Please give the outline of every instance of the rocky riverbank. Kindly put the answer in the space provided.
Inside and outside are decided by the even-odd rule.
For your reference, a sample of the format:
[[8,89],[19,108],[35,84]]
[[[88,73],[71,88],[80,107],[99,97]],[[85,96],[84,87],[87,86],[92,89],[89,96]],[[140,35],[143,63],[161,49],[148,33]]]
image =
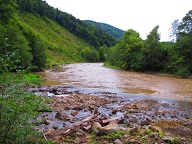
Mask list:
[[53,112],[43,112],[36,120],[36,125],[35,130],[43,132],[45,140],[50,139],[58,143],[108,143],[113,143],[117,144],[126,143],[187,143],[192,143],[192,111],[188,109],[184,109],[167,103],[161,103],[155,100],[148,99],[138,100],[128,100],[121,97],[115,93],[101,92],[98,97],[97,94],[83,94],[78,91],[68,91],[67,87],[57,86],[51,86],[45,87],[30,87],[28,90],[34,92],[38,95],[44,95],[49,96],[50,102],[48,106],[52,108]]

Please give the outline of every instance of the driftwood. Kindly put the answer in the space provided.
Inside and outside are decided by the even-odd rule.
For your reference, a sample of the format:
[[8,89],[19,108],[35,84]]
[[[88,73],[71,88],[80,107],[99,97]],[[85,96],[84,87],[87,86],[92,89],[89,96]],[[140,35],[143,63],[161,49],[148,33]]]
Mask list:
[[100,121],[104,124],[105,124],[109,122],[114,121],[118,122],[124,119],[121,117],[115,117],[113,118],[112,118]]

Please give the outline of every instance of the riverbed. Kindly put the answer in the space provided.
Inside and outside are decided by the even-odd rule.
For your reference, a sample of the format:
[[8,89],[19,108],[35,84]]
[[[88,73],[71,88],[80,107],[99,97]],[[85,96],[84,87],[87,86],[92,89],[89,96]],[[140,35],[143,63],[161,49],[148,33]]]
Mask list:
[[61,71],[47,70],[39,74],[46,79],[42,84],[43,85],[51,86],[52,85],[60,85],[68,87],[72,91],[80,91],[87,94],[93,93],[92,94],[104,92],[116,93],[117,95],[126,97],[130,99],[140,99],[144,98],[157,99],[164,101],[172,102],[182,107],[192,108],[192,79],[186,79],[164,76],[135,72],[131,72],[127,71],[108,68],[104,67],[102,63],[80,63],[76,64],[69,64],[61,66]]

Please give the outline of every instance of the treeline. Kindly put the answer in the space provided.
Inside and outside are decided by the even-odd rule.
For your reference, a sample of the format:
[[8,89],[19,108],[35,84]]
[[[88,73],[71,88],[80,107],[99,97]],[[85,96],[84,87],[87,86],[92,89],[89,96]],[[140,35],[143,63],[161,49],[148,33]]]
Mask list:
[[0,11],[0,68],[1,72],[4,71],[13,71],[17,69],[24,69],[29,67],[33,67],[34,70],[41,70],[46,67],[45,66],[46,62],[46,57],[45,48],[43,42],[39,40],[38,36],[33,33],[29,30],[22,27],[19,24],[17,20],[18,16],[18,13],[16,9],[17,5],[16,1],[12,0],[6,1],[0,0],[0,6],[1,4]]
[[62,26],[70,32],[80,38],[85,40],[88,43],[92,45],[97,49],[98,49],[98,47],[106,45],[108,47],[113,46],[116,44],[117,40],[112,36],[108,34],[103,30],[99,27],[85,23],[84,21],[77,19],[73,16],[65,12],[63,12],[50,6],[45,2],[47,1],[37,0],[17,0],[17,3],[21,12],[25,12],[25,11],[36,14],[39,14],[42,18],[45,17],[55,21],[56,22]]
[[104,31],[118,39],[122,39],[122,37],[124,33],[124,31],[118,28],[112,26],[108,24],[102,23],[97,22],[89,20],[85,20],[84,22],[85,22],[92,25],[97,26],[104,30]]
[[154,27],[152,31],[148,35],[146,40],[142,40],[139,36],[139,33],[133,30],[126,31],[124,35],[122,40],[115,46],[109,49],[107,56],[107,62],[111,65],[127,70],[139,71],[150,72],[164,72],[176,75],[183,77],[186,77],[192,74],[192,24],[191,26],[192,20],[192,10],[190,10],[182,20],[182,23],[177,20],[172,23],[172,32],[173,42],[160,42],[160,35],[158,32],[159,26]]

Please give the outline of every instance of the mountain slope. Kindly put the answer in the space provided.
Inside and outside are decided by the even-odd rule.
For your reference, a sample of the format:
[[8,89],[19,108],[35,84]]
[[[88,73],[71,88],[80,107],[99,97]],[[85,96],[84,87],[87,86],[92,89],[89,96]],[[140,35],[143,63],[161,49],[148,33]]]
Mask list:
[[97,27],[91,26],[93,25],[88,24],[81,20],[76,18],[73,16],[65,12],[63,12],[58,9],[56,9],[47,4],[46,1],[42,0],[16,0],[18,5],[18,8],[21,13],[23,12],[27,12],[40,15],[43,18],[48,18],[54,21],[76,36],[82,39],[91,45],[93,45],[97,50],[100,46],[104,46],[110,47],[115,45],[117,41],[118,40],[114,37],[105,32],[103,29]]
[[46,18],[42,19],[39,15],[35,15],[30,13],[25,12],[20,13],[19,22],[20,28],[26,31],[30,31],[39,37],[41,41],[43,41],[46,48],[47,58],[47,66],[49,67],[55,65],[59,63],[64,63],[81,62],[85,60],[81,57],[81,52],[83,48],[88,47],[92,48],[93,47],[82,40],[78,38],[62,27],[58,24],[53,21]]
[[124,31],[120,29],[115,27],[108,24],[95,22],[90,20],[85,20],[86,23],[93,25],[97,27],[99,27],[112,36],[118,39],[121,39],[124,33]]

